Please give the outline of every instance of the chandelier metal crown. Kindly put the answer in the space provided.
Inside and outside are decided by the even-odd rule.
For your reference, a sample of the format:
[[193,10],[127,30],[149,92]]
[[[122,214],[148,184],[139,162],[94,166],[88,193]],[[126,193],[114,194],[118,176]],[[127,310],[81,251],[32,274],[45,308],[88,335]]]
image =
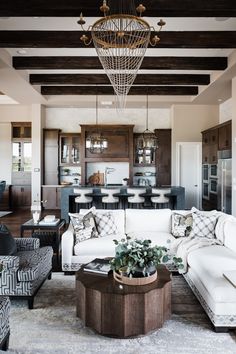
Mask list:
[[[93,42],[98,56],[103,67],[112,85],[117,96],[119,109],[124,109],[127,95],[134,81],[138,71],[142,63],[148,45],[155,46],[160,40],[157,34],[151,35],[155,30],[151,25],[141,17],[146,8],[141,3],[135,10],[135,5],[134,0],[117,0],[111,1],[110,7],[105,0],[100,8],[103,13],[104,17],[96,21],[93,25],[88,28],[91,32],[91,38],[84,34],[80,38],[87,47]],[[85,32],[84,26],[85,22],[82,12],[78,23]],[[161,19],[158,23],[159,28],[158,33],[166,23]]]

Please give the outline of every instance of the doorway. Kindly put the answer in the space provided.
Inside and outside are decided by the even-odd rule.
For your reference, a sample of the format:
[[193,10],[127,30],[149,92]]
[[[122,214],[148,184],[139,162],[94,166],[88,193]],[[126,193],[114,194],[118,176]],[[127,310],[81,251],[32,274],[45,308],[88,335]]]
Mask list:
[[194,206],[199,209],[201,209],[201,165],[202,157],[201,159],[202,151],[202,142],[176,142],[176,181],[177,185],[185,188],[185,209],[190,209]]

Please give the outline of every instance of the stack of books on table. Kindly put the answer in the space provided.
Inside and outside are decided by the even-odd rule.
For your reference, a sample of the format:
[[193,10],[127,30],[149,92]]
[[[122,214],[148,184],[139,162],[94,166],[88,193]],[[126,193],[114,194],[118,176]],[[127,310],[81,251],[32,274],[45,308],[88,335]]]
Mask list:
[[48,215],[43,218],[45,219],[42,219],[39,223],[39,225],[57,225],[59,221],[59,219],[54,216],[56,215]]
[[97,258],[92,261],[84,266],[83,269],[84,272],[94,274],[107,276],[111,270],[111,265],[110,267],[109,259],[101,259]]

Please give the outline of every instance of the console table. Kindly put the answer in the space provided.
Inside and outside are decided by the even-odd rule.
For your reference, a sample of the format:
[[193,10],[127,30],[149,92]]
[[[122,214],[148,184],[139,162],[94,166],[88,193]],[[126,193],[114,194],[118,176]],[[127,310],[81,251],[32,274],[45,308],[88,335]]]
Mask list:
[[87,273],[80,269],[76,274],[76,302],[77,316],[83,320],[86,326],[93,328],[100,334],[110,336],[123,338],[138,335],[145,334],[152,330],[160,328],[163,324],[171,315],[171,273],[161,264],[158,268],[158,275],[157,280],[147,285],[137,286],[122,285],[114,280],[112,274],[104,276]]

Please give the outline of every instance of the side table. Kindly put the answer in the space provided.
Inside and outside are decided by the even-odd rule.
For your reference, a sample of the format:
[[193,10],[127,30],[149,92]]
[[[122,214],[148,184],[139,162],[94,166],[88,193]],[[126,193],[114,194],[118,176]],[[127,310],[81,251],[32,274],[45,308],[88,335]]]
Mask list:
[[60,260],[60,249],[61,233],[61,229],[65,227],[65,221],[64,219],[60,219],[56,225],[44,224],[46,225],[35,224],[33,221],[33,219],[28,220],[28,221],[21,225],[20,230],[20,237],[24,237],[24,232],[27,230],[31,230],[33,234],[33,232],[48,231],[53,232],[53,230],[56,234],[56,248],[57,262],[59,266]]
[[167,270],[165,266],[161,265],[157,268],[158,273],[157,280],[149,284],[136,286],[122,285],[114,280],[111,273],[107,277],[84,272],[82,267],[76,274],[76,302],[77,316],[83,320],[85,325],[95,329],[99,334],[110,336],[123,338],[147,333],[152,330],[162,327],[164,321],[170,317],[171,313],[171,273]]

